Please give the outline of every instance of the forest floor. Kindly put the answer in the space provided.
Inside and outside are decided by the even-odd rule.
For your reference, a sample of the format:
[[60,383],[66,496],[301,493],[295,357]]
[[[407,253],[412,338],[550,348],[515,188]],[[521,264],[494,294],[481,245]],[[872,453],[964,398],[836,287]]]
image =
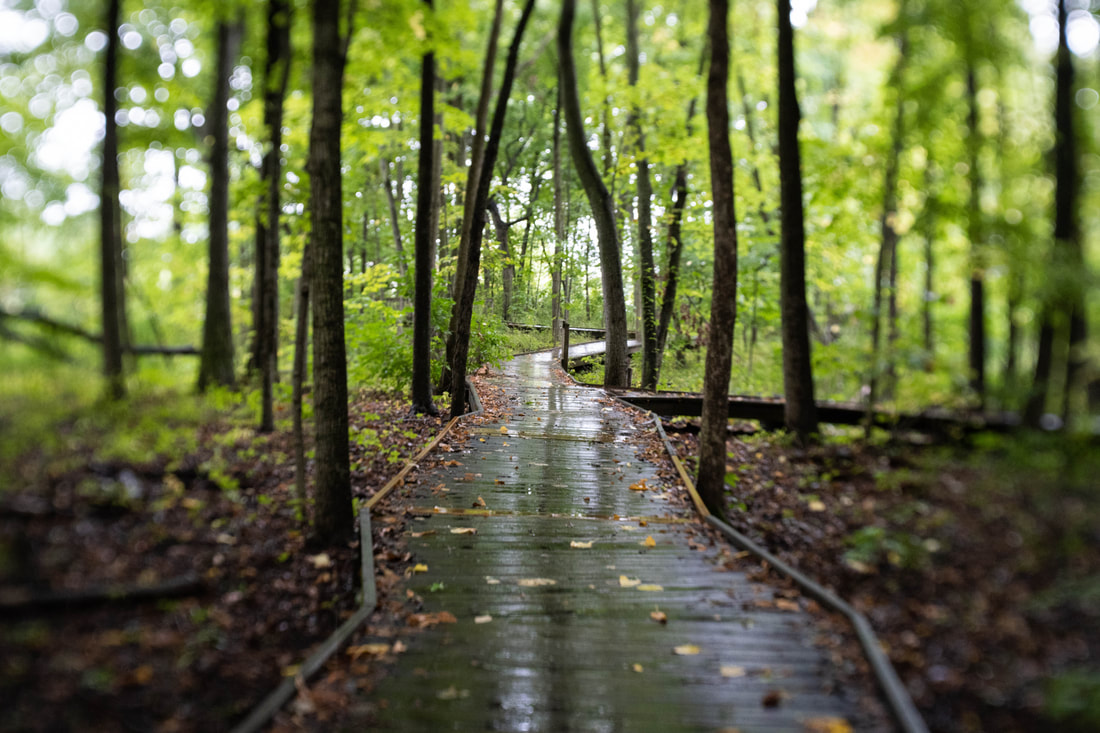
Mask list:
[[[902,439],[870,443],[835,438],[807,450],[796,448],[783,435],[765,433],[728,442],[727,507],[731,525],[849,600],[868,617],[932,731],[1059,731],[1100,729],[1100,491],[1100,453],[1094,444],[1055,436],[975,437],[948,445],[923,445]],[[670,435],[682,457],[692,465],[698,448],[695,435],[673,429]]]
[[[290,431],[261,436],[235,411],[197,415],[157,402],[131,405],[121,414],[85,413],[48,428],[50,438],[31,444],[21,435],[23,450],[0,461],[5,485],[0,493],[0,695],[6,702],[0,716],[0,731],[224,730],[270,692],[355,607],[359,574],[358,542],[322,550],[308,548],[300,503],[295,494]],[[362,395],[351,405],[353,486],[356,497],[366,497],[381,486],[440,429],[442,418],[410,418],[406,401],[382,395]],[[120,597],[119,588],[147,588],[178,580],[147,599]],[[0,423],[0,436],[10,438],[17,426]]]

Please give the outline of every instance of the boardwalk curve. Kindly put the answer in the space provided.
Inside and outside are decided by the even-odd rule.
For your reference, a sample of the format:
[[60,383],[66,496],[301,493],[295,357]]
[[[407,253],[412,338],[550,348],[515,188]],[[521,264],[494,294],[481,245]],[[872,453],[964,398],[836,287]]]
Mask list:
[[[726,571],[729,549],[698,541],[697,528],[656,491],[630,489],[655,480],[655,467],[640,458],[632,435],[647,428],[600,391],[575,387],[554,376],[549,352],[518,357],[483,382],[512,405],[501,420],[471,427],[465,452],[421,478],[411,497],[417,515],[408,544],[416,562],[427,568],[411,577],[410,589],[423,597],[426,613],[452,613],[455,623],[441,623],[411,638],[392,675],[370,694],[370,729],[400,731],[739,731],[805,730],[817,720],[856,718],[853,702],[839,694],[826,654],[814,645],[813,618],[737,571]],[[659,611],[668,617],[664,625],[650,615]]]

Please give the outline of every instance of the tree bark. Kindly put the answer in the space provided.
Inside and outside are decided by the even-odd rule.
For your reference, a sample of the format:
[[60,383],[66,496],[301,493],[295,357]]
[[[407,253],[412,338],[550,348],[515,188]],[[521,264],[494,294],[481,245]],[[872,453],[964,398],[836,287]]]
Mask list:
[[804,224],[800,151],[798,137],[800,113],[795,85],[796,81],[793,35],[790,19],[790,0],[778,0],[778,30],[779,122],[778,127],[781,203],[780,283],[786,427],[805,443],[818,428],[811,362],[805,275]]
[[[641,385],[642,389],[656,389],[659,363],[656,312],[655,269],[651,223],[651,210],[652,190],[649,161],[645,153],[645,136],[641,121],[642,111],[636,106],[631,112],[630,118],[636,137],[637,154],[638,238],[640,265],[641,312],[643,339],[643,359]],[[627,51],[628,75],[630,86],[637,89],[640,73],[640,50],[637,25],[638,13],[637,0],[627,0]]]
[[119,198],[120,184],[118,161],[118,134],[115,119],[117,104],[114,94],[117,85],[120,5],[120,0],[110,0],[107,9],[105,30],[108,38],[103,76],[105,128],[103,148],[100,196],[100,258],[101,276],[100,289],[103,332],[102,344],[103,372],[107,382],[107,397],[112,400],[121,399],[126,392],[123,374],[121,313],[125,307],[119,282],[122,276],[117,267],[121,252],[121,222]]
[[616,226],[613,199],[601,178],[587,146],[583,126],[572,47],[572,29],[575,12],[575,0],[564,0],[558,34],[559,70],[567,138],[575,169],[586,192],[596,224],[600,254],[603,295],[604,325],[606,329],[605,377],[604,385],[610,387],[628,387],[627,378],[628,355],[626,347],[627,331],[620,244]]
[[290,20],[291,8],[287,0],[269,0],[267,18],[267,54],[264,70],[264,125],[269,139],[261,167],[261,176],[264,186],[257,209],[255,276],[256,280],[253,367],[260,370],[262,399],[260,432],[271,432],[274,428],[273,385],[277,378],[278,332],[278,271],[280,248],[281,177],[282,172],[281,159],[283,104],[288,84],[291,57],[290,38]]
[[706,112],[710,153],[713,210],[714,264],[712,287],[710,337],[705,360],[703,403],[699,439],[698,491],[707,508],[718,517],[725,517],[724,497],[729,386],[731,370],[733,333],[736,319],[737,243],[732,154],[729,138],[728,86],[729,72],[728,0],[709,0],[710,13],[707,31],[711,57],[707,80]]
[[407,267],[403,248],[398,205],[398,197],[401,193],[402,180],[397,181],[397,192],[393,191],[395,182],[391,178],[389,161],[383,157],[379,160],[383,187],[386,197],[391,227],[391,231],[397,257],[398,267],[400,275],[404,277],[407,271]]
[[230,22],[222,20],[218,23],[215,91],[208,118],[213,140],[210,156],[211,180],[209,223],[209,261],[205,318],[198,387],[201,392],[212,383],[223,386],[234,386],[234,354],[229,287],[229,252],[228,233],[229,187],[228,152],[229,143],[228,114],[229,83],[234,61],[238,55],[243,29],[243,21]]
[[507,108],[508,99],[512,86],[522,38],[534,6],[535,0],[526,0],[506,61],[488,140],[486,144],[475,200],[469,247],[469,257],[460,291],[462,296],[456,301],[455,347],[451,367],[452,372],[451,389],[451,416],[458,416],[464,414],[466,405],[465,385],[469,348],[470,328],[476,291],[486,210],[493,170],[499,150]]
[[[418,174],[415,243],[413,355],[411,401],[412,414],[439,414],[432,400],[431,371],[431,310],[434,224],[432,213],[434,200],[433,179],[435,146],[434,139],[435,55],[430,51],[424,54],[422,62],[420,112],[420,146],[418,156]],[[430,14],[433,0],[424,0]]]
[[339,32],[340,0],[314,0],[313,107],[308,166],[311,183],[311,207],[313,268],[311,290],[313,302],[313,385],[316,438],[315,508],[313,531],[313,541],[326,545],[341,543],[354,535],[354,521],[350,485],[347,372],[344,333],[341,150],[342,88],[345,63]]

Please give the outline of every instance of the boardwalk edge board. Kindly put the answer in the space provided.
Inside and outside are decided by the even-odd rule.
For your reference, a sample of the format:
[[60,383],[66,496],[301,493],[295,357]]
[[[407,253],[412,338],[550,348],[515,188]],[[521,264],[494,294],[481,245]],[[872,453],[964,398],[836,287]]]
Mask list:
[[[893,667],[867,619],[845,601],[815,581],[781,560],[729,525],[711,514],[704,505],[690,477],[664,431],[660,416],[650,410],[644,410],[651,416],[667,452],[701,518],[722,533],[732,545],[769,564],[773,569],[794,581],[803,592],[830,609],[843,615],[853,627],[864,654],[870,664],[876,681],[885,697],[895,721],[905,733],[928,733],[927,726]],[[617,395],[611,395],[614,399],[636,409],[644,409]]]
[[306,681],[320,669],[336,651],[343,647],[350,637],[375,609],[377,602],[377,589],[374,581],[373,544],[370,519],[370,511],[396,485],[446,436],[458,421],[482,412],[481,402],[471,379],[467,377],[466,381],[470,406],[474,409],[450,420],[431,442],[414,457],[407,460],[405,467],[369,500],[361,505],[359,515],[363,598],[359,609],[350,617],[329,637],[318,645],[314,652],[302,662],[296,675],[285,679],[235,727],[231,729],[231,733],[257,733],[296,693],[298,680]]

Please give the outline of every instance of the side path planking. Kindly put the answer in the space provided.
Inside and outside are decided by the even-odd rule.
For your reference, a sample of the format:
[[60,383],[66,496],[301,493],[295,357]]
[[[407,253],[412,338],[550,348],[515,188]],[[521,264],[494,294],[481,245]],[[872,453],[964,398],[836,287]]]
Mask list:
[[862,718],[855,701],[874,693],[843,688],[825,651],[815,646],[816,624],[801,602],[751,580],[728,546],[711,543],[684,506],[657,487],[656,468],[639,456],[644,432],[653,428],[649,418],[628,410],[600,391],[566,384],[548,352],[517,357],[499,374],[481,380],[500,408],[468,428],[464,451],[426,475],[401,498],[415,509],[408,546],[418,567],[409,588],[424,599],[425,618],[454,618],[410,637],[391,675],[353,708],[367,719],[348,721],[347,729],[410,731],[624,731],[805,730],[842,720],[860,730],[880,729],[874,718]]

